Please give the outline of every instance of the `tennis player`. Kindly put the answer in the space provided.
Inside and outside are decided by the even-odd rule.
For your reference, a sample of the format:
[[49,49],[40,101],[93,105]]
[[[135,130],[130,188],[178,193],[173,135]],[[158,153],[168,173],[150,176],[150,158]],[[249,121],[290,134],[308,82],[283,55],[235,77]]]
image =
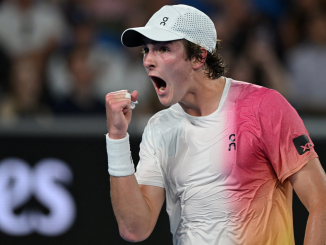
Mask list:
[[166,209],[170,219],[170,229],[173,235],[173,244],[178,245],[240,245],[294,245],[292,210],[292,194],[294,189],[309,212],[304,245],[326,245],[326,177],[306,128],[295,110],[277,91],[224,77],[225,66],[217,53],[218,45],[215,27],[210,18],[199,10],[185,5],[165,6],[155,13],[144,27],[127,29],[122,35],[122,43],[128,47],[142,46],[144,55],[143,64],[152,82],[161,103],[169,108],[159,112],[150,119],[145,129],[140,147],[140,158],[136,173],[130,154],[128,127],[131,120],[132,108],[138,96],[138,92],[120,91],[106,95],[107,119],[109,133],[106,137],[107,144],[112,203],[121,236],[128,241],[135,242],[145,240],[153,230],[165,199]]

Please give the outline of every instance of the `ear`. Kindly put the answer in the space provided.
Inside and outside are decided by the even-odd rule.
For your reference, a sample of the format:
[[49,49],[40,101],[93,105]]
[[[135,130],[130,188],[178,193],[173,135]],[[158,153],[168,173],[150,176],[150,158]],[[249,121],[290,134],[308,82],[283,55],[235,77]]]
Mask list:
[[202,60],[200,61],[199,61],[195,58],[192,59],[193,67],[194,70],[196,70],[202,67],[203,66],[204,66],[207,56],[207,50],[205,48],[201,47],[200,48]]

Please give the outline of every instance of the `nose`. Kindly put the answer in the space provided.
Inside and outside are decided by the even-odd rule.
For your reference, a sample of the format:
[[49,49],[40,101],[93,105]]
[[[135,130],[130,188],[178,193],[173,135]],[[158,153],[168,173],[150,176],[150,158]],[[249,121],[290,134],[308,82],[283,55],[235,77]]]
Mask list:
[[154,68],[156,66],[155,59],[154,55],[152,51],[147,52],[149,53],[145,53],[143,60],[143,63],[145,68],[150,70]]

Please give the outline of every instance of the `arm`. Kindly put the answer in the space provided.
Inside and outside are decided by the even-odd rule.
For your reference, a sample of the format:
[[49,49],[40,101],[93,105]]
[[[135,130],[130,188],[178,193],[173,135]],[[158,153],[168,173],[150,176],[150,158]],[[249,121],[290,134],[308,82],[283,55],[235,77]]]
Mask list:
[[126,240],[134,242],[145,240],[150,235],[154,228],[165,198],[165,192],[163,188],[154,186],[137,185],[138,184],[134,175],[123,177],[117,177],[111,176],[111,196],[113,208],[118,223],[120,235]]
[[302,202],[309,212],[304,243],[306,245],[326,245],[326,176],[324,171],[317,157],[307,163],[303,168],[291,176],[290,175],[289,179],[295,191]]
[[[126,240],[134,242],[140,241],[145,239],[152,233],[165,198],[165,193],[164,188],[152,186],[139,186],[135,177],[134,174],[120,177],[111,176],[111,196],[113,209],[118,223],[120,235]],[[125,137],[127,133],[127,129],[131,119],[132,110],[130,108],[130,99],[125,98],[125,93],[118,92],[116,93],[111,93],[106,96],[106,101],[107,121],[109,132],[109,137],[113,139],[121,139]],[[138,94],[135,90],[131,95],[133,102],[137,99]]]

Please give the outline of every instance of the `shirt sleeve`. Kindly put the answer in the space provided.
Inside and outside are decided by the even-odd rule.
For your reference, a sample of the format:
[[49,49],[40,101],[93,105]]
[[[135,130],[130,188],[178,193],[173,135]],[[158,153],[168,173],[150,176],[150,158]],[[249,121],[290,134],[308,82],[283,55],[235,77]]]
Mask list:
[[151,132],[150,125],[148,124],[145,129],[142,137],[142,141],[140,145],[140,150],[139,157],[140,155],[140,160],[137,166],[135,175],[138,182],[138,184],[145,185],[150,185],[165,188],[162,173],[155,153],[154,144]]
[[269,90],[262,99],[258,108],[258,120],[260,121],[261,133],[261,144],[265,154],[270,161],[279,180],[282,182],[291,175],[299,170],[311,159],[318,157],[314,149],[314,146],[311,140],[302,120],[296,111],[288,102],[284,97],[274,90]]

